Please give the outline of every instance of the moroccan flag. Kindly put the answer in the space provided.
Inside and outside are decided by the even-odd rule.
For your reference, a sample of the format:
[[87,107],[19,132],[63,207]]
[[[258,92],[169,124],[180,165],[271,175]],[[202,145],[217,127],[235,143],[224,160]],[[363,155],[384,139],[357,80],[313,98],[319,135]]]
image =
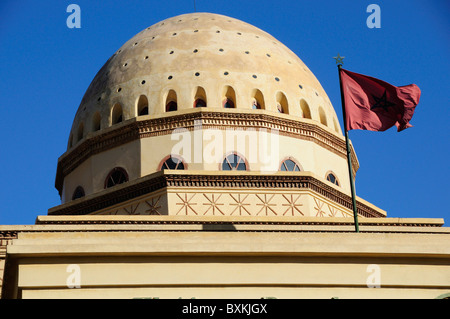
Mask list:
[[413,126],[409,124],[416,106],[419,102],[421,92],[418,86],[414,84],[397,87],[375,78],[348,71],[341,68],[340,73],[345,106],[346,118],[346,129],[351,130],[356,129],[376,131],[384,131],[396,124],[398,132]]

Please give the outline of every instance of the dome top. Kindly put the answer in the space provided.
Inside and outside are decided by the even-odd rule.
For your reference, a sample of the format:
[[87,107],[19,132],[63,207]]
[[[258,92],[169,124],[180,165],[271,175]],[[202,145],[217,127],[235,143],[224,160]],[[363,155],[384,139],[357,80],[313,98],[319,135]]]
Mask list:
[[141,116],[158,117],[169,111],[179,111],[205,105],[211,110],[229,107],[245,110],[259,108],[276,113],[286,113],[293,117],[313,119],[340,135],[341,130],[334,110],[324,90],[313,74],[295,54],[278,40],[258,28],[239,20],[221,15],[208,13],[192,13],[169,18],[143,30],[128,41],[116,52],[108,60],[93,79],[82,100],[74,119],[69,142],[69,149],[92,132],[101,131],[117,123]]

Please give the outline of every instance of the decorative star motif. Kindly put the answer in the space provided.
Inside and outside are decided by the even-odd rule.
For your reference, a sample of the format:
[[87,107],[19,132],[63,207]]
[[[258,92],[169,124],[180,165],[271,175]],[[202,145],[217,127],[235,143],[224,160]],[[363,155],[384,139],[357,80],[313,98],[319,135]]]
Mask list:
[[294,216],[294,215],[296,211],[302,215],[305,215],[296,207],[299,206],[303,206],[303,204],[297,203],[297,201],[301,196],[301,194],[298,195],[294,200],[293,195],[294,194],[290,194],[290,199],[283,194],[283,196],[286,200],[289,203],[287,204],[282,204],[282,206],[286,206],[288,207],[284,213],[282,214],[285,215],[289,212]]
[[375,104],[371,106],[371,110],[378,108],[383,108],[383,110],[387,112],[389,107],[391,106],[395,106],[395,103],[390,102],[387,100],[386,91],[386,89],[381,97],[378,97],[374,95],[371,96],[375,99]]
[[146,210],[146,213],[150,215],[160,215],[159,211],[157,210],[161,208],[161,205],[157,206],[161,198],[161,196],[156,197],[158,198],[152,198],[150,203],[147,201],[144,202],[149,206],[149,209]]
[[317,210],[316,217],[324,217],[326,214],[322,207],[323,207],[324,203],[314,197],[314,202],[315,200],[316,207],[313,208],[316,210]]
[[210,199],[206,194],[203,194],[205,198],[209,201],[209,203],[205,203],[202,205],[209,205],[208,209],[205,211],[203,215],[206,215],[209,210],[212,209],[212,215],[215,215],[216,210],[222,214],[222,215],[226,215],[219,209],[219,207],[217,206],[224,205],[223,203],[219,203],[217,202],[222,195],[223,194],[219,194],[219,195],[215,200],[215,194],[212,194]]
[[188,200],[187,195],[188,194],[184,194],[184,199],[178,194],[176,194],[179,198],[181,201],[181,203],[176,203],[176,205],[180,205],[182,206],[177,213],[177,216],[184,208],[185,212],[185,215],[188,215],[190,209],[194,214],[198,215],[197,212],[190,206],[196,205],[196,203],[190,203],[190,202],[196,194],[193,194]]
[[249,195],[248,193],[245,197],[244,196],[241,200],[241,194],[237,194],[237,198],[236,198],[231,194],[230,193],[231,198],[236,202],[234,203],[230,203],[230,205],[235,206],[236,206],[234,210],[232,211],[230,215],[233,215],[236,210],[238,210],[240,216],[241,214],[242,216],[242,210],[246,212],[249,216],[250,215],[252,214],[244,207],[250,205],[249,203],[244,203],[244,202]]
[[128,215],[137,215],[140,213],[136,213],[136,211],[140,203],[138,203],[133,209],[133,205],[132,204],[129,208],[129,210],[125,207],[123,208]]
[[277,205],[273,203],[271,204],[270,202],[273,198],[275,195],[274,193],[268,200],[267,198],[267,194],[264,194],[264,199],[263,199],[257,194],[255,194],[258,199],[263,203],[259,204],[255,204],[258,206],[262,206],[262,207],[258,213],[255,215],[259,215],[264,209],[266,215],[268,216],[269,214],[269,209],[273,214],[277,215],[277,214],[271,207],[271,206],[275,206]]
[[336,57],[332,57],[336,60],[336,64],[339,65],[343,65],[343,63],[344,65],[343,60],[345,57],[341,57],[339,53],[338,53]]

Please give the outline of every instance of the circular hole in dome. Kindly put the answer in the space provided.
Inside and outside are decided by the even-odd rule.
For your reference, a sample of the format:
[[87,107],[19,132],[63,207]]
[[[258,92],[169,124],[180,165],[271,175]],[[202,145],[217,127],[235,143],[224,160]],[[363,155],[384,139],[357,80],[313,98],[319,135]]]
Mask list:
[[174,52],[175,51],[170,51],[169,54],[173,54]]
[[219,51],[222,52],[225,50],[222,48],[220,48]]
[[242,33],[238,32],[237,33],[238,35],[242,35]]
[[194,18],[194,20],[198,20],[198,18]]
[[319,93],[315,92],[315,95],[318,96],[318,94]]
[[168,79],[170,80],[174,77],[171,75],[167,77],[169,78]]
[[119,88],[118,87],[117,92],[119,92],[123,89],[121,88]]
[[153,35],[152,40],[155,39],[155,35],[154,37]]
[[245,51],[245,54],[249,54],[250,52],[249,51]]
[[198,49],[194,49],[193,52],[196,53],[198,52]]
[[254,37],[259,38],[259,36],[257,35]]
[[200,74],[201,73],[197,72],[196,71],[195,76],[199,76]]
[[266,55],[267,57],[271,57],[271,55],[267,53]]
[[280,80],[278,77],[275,77],[276,82],[277,81],[281,81]]
[[100,101],[101,99],[101,97],[98,97],[97,101]]
[[220,33],[220,30],[217,30],[216,33]]
[[150,56],[145,56],[144,60],[145,59],[146,61],[149,57]]
[[302,89],[303,89],[303,87],[300,83],[299,85],[299,88]]
[[145,79],[144,81],[143,79],[141,82],[142,85],[146,83]]
[[292,64],[291,61],[288,61],[289,64]]
[[171,34],[174,36],[175,36],[178,34],[176,33]]
[[198,32],[198,30],[194,30],[194,32]]
[[224,75],[228,75],[229,73],[230,72],[226,71],[225,70]]
[[139,43],[137,42],[135,42],[134,45],[135,46]]
[[123,65],[125,68],[128,64],[129,63],[124,63]]
[[252,75],[252,77],[256,79],[258,77],[256,75]]

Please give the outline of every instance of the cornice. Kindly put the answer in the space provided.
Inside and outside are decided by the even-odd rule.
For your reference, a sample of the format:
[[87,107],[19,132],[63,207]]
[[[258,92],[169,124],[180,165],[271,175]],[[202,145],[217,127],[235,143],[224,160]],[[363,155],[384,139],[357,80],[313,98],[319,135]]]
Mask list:
[[[55,185],[61,195],[64,178],[89,157],[132,141],[154,136],[168,135],[178,128],[184,128],[191,131],[200,125],[205,129],[249,128],[260,129],[277,129],[280,135],[311,141],[346,159],[346,148],[344,138],[328,131],[313,121],[294,119],[288,116],[277,116],[266,113],[213,111],[195,110],[190,112],[155,118],[144,117],[140,119],[134,118],[114,127],[109,128],[96,134],[92,134],[73,149],[62,155],[58,161]],[[356,155],[351,145],[351,153],[353,173],[355,175],[359,165]]]
[[[155,173],[130,182],[119,185],[114,188],[105,190],[101,192],[73,201],[49,209],[48,215],[86,215],[111,206],[116,205],[140,196],[169,187],[182,189],[183,188],[192,189],[211,188],[224,189],[222,188],[259,189],[287,189],[310,190],[315,192],[326,198],[351,210],[352,206],[351,197],[343,193],[337,189],[323,182],[308,174],[272,174],[268,175],[260,174],[227,174],[210,172],[206,175],[196,170],[195,174],[188,171],[181,173],[174,171],[165,170],[165,171]],[[360,201],[357,201],[357,208],[359,216],[368,217],[385,217],[382,213]]]

